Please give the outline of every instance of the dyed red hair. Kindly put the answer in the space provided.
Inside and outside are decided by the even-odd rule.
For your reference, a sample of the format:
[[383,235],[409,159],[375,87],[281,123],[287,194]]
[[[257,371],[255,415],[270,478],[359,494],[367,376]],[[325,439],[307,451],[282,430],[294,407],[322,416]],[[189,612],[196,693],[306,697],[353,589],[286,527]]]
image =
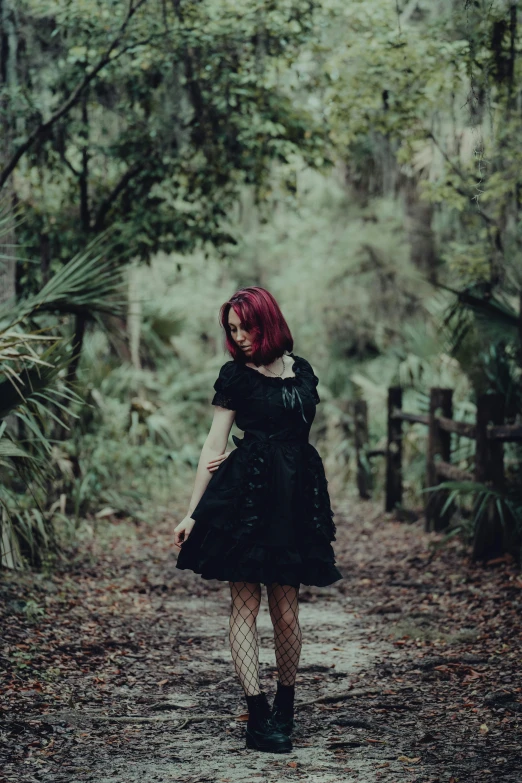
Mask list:
[[220,307],[219,320],[225,331],[225,341],[226,347],[234,360],[246,362],[247,358],[244,353],[236,344],[232,337],[228,321],[229,313],[231,306],[239,318],[244,328],[253,334],[252,349],[250,360],[258,366],[269,364],[285,352],[293,350],[293,339],[286,321],[273,295],[264,288],[254,286],[240,289],[226,302]]

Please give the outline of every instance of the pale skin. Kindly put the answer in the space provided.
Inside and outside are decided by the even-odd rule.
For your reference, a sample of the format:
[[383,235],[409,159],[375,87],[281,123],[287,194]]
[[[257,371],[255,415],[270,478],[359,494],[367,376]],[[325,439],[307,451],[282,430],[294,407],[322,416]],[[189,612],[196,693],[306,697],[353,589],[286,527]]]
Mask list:
[[[209,482],[212,475],[229,455],[226,449],[230,432],[236,415],[234,411],[219,406],[215,406],[212,424],[208,435],[203,445],[197,468],[195,482],[187,513],[174,530],[174,544],[178,549],[187,540],[195,523],[191,515],[199,502]],[[245,329],[239,317],[231,306],[228,316],[228,322],[232,338],[241,349],[245,351],[247,356],[251,355],[253,338],[253,333]],[[246,364],[261,373],[270,376],[270,372],[266,371],[266,367],[279,374],[284,367],[283,378],[293,375],[292,368],[283,361],[282,357],[278,357],[275,361],[260,369],[251,362]]]

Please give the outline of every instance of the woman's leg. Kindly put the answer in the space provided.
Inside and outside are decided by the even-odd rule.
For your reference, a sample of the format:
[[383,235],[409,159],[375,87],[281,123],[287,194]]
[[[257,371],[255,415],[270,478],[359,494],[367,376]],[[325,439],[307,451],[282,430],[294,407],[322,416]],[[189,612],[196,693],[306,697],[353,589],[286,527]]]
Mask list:
[[270,613],[274,629],[275,649],[278,674],[277,688],[272,711],[272,718],[275,726],[289,738],[294,726],[294,713],[295,683],[302,645],[302,637],[298,613],[298,596],[299,588],[273,583],[267,587]]
[[298,602],[299,588],[273,583],[267,586],[267,590],[270,614],[274,630],[275,650],[279,682],[285,686],[294,686],[302,647],[302,634],[299,622],[299,606]]
[[259,677],[259,651],[257,627],[256,621],[261,599],[261,588],[259,583],[237,582],[230,582],[232,604],[230,619],[230,640],[233,662],[244,691],[249,713],[246,731],[246,744],[248,748],[272,752],[290,752],[292,745],[290,738],[272,722],[270,707],[265,693],[261,691]]
[[256,621],[260,606],[261,594],[260,584],[245,582],[230,582],[231,598],[230,630],[229,635],[233,663],[246,696],[252,696],[260,694],[259,670],[259,647]]

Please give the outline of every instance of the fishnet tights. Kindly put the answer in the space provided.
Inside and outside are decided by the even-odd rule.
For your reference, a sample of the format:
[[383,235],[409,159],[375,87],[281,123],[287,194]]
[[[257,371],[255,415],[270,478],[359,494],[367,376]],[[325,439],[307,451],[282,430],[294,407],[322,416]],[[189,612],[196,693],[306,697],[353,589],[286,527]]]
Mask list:
[[299,588],[273,583],[267,587],[270,614],[274,630],[275,651],[279,682],[283,685],[294,685],[296,677],[302,646],[302,634],[299,619],[299,606],[298,602]]
[[[232,657],[235,669],[246,695],[256,695],[260,693],[259,669],[259,640],[256,622],[261,600],[261,587],[260,583],[238,582],[230,582],[231,598],[230,630],[229,635]],[[302,636],[298,614],[298,600],[299,588],[273,583],[267,586],[267,592],[270,615],[274,631],[275,651],[279,682],[284,685],[294,685],[302,646]]]

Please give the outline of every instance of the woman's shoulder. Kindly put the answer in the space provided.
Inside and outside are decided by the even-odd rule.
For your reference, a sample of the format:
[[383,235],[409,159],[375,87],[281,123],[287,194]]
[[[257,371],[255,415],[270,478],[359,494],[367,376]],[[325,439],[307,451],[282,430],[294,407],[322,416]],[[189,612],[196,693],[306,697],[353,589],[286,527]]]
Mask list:
[[242,368],[239,362],[231,359],[225,362],[221,367],[219,371],[218,378],[225,383],[236,383],[243,377]]
[[247,390],[245,384],[244,374],[239,363],[233,360],[229,360],[222,365],[214,385],[215,394],[212,400],[212,404],[231,409],[236,410],[241,403]]
[[294,358],[296,367],[300,368],[299,370],[317,377],[313,368],[309,361],[305,358],[296,354],[292,354]]
[[230,374],[236,371],[239,367],[239,362],[232,359],[230,359],[223,364],[220,369],[220,373]]
[[302,357],[293,354],[295,361],[295,367],[294,371],[296,376],[300,375],[304,380],[310,390],[313,399],[316,404],[321,401],[317,390],[319,379],[309,361]]

